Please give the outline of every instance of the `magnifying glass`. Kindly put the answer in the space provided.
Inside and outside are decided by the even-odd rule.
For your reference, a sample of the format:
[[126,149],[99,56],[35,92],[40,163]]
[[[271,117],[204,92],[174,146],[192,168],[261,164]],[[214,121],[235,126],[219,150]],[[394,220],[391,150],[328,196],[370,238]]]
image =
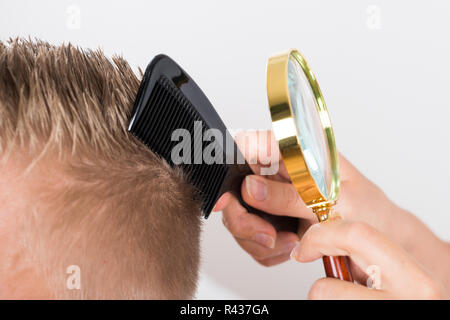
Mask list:
[[[315,214],[320,222],[326,221],[331,215],[334,205],[338,199],[340,182],[339,175],[338,153],[336,148],[334,135],[326,105],[317,81],[304,57],[297,50],[293,49],[287,52],[275,55],[269,58],[267,70],[267,92],[274,135],[279,145],[280,152],[291,181],[298,193],[305,203]],[[327,276],[349,281],[353,281],[347,257],[324,257],[323,260]]]

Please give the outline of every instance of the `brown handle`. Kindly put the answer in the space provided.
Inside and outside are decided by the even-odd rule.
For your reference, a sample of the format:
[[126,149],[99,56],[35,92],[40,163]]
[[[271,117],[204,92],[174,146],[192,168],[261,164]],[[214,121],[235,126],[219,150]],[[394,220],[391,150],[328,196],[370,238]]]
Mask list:
[[329,277],[348,281],[353,282],[353,278],[350,270],[348,257],[344,256],[335,256],[337,257],[323,256],[323,260],[326,276]]

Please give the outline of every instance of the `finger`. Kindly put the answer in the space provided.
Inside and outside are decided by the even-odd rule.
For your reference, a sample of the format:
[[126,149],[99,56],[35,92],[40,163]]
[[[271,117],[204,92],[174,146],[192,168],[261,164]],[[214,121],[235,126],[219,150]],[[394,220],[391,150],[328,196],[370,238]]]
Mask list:
[[368,270],[369,267],[376,266],[381,271],[381,275],[383,279],[383,288],[388,287],[398,287],[402,285],[410,286],[410,284],[404,283],[403,279],[406,281],[412,277],[421,277],[423,273],[403,249],[393,243],[377,231],[366,224],[358,222],[351,222],[340,219],[328,221],[314,225],[305,233],[297,247],[293,250],[292,257],[299,261],[304,262],[316,260],[324,255],[333,256],[349,256],[356,265],[362,270]]
[[368,300],[381,299],[385,298],[385,292],[380,290],[375,290],[347,281],[343,281],[338,279],[330,278],[324,278],[316,281],[312,286],[310,290],[308,295],[308,299],[315,300]]
[[214,212],[222,211],[230,202],[232,200],[231,193],[227,192],[226,192],[218,199],[213,209],[211,210]]
[[259,263],[264,266],[269,267],[277,265],[289,260],[290,260],[290,254],[288,253],[284,253],[286,254],[283,254],[265,259],[261,260],[255,260]]
[[252,240],[242,239],[236,239],[239,245],[248,253],[254,258],[259,261],[281,255],[290,253],[296,245],[299,240],[299,236],[294,233],[288,232],[279,232],[277,235],[275,244],[274,248],[269,248],[258,243]]
[[340,178],[341,182],[344,181],[350,180],[358,171],[343,155],[339,153],[339,162],[340,174]]
[[246,177],[242,185],[241,190],[243,200],[250,206],[275,215],[281,215],[308,219],[311,221],[315,221],[314,213],[306,206],[293,185],[287,182],[272,181],[261,176],[251,175]]
[[253,240],[268,248],[274,248],[277,235],[275,228],[271,224],[255,214],[248,213],[246,209],[241,205],[235,196],[230,194],[230,198],[228,206],[223,209],[223,223],[233,236],[240,239]]
[[234,136],[234,140],[247,161],[253,160],[258,163],[263,163],[267,162],[267,157],[273,161],[279,161],[281,158],[279,151],[278,144],[273,134],[270,130],[258,130],[260,131],[252,130],[246,131],[240,131]]
[[349,265],[351,274],[354,280],[358,283],[364,286],[367,284],[367,281],[369,277],[367,273],[365,272],[349,258]]
[[268,130],[266,131],[243,131],[238,133],[235,137],[236,143],[255,174],[272,175],[276,175],[283,178],[283,180],[290,180],[287,171],[280,154],[278,144],[272,132]]

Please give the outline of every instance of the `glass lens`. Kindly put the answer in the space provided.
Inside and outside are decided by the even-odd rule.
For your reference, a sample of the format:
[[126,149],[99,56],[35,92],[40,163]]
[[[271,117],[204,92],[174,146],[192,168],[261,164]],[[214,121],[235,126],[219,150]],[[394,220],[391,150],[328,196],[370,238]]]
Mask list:
[[331,191],[332,173],[331,163],[328,144],[325,132],[320,119],[313,91],[303,70],[296,58],[291,55],[288,62],[288,82],[290,101],[296,124],[297,133],[305,161],[314,179],[316,184],[324,197],[328,199]]

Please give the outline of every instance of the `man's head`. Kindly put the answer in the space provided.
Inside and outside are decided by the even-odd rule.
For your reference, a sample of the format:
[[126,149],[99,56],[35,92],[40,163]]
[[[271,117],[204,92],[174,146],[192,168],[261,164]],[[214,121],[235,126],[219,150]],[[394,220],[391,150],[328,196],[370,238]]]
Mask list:
[[199,259],[200,206],[194,199],[194,190],[185,180],[182,172],[167,165],[127,132],[127,125],[140,82],[124,59],[115,57],[110,61],[100,51],[82,50],[70,45],[54,46],[44,42],[20,40],[0,44],[0,298],[190,298],[195,292]]

